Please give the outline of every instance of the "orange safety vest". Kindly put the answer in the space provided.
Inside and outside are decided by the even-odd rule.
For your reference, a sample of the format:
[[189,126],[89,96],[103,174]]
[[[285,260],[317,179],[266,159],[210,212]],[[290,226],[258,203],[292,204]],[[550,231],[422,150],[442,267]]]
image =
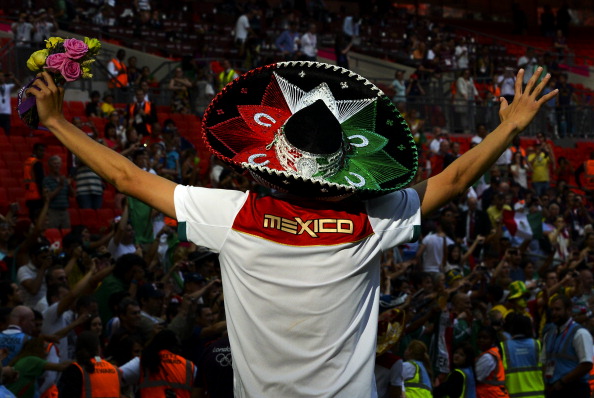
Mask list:
[[495,369],[488,375],[486,379],[481,382],[477,382],[476,387],[476,396],[479,398],[509,398],[509,395],[505,386],[505,374],[502,360],[497,347],[491,347],[481,355],[485,355],[489,354],[495,357],[497,365]]
[[120,374],[118,368],[106,361],[99,358],[99,360],[91,359],[91,362],[95,365],[95,370],[93,373],[89,373],[76,362],[72,363],[77,366],[81,371],[83,378],[83,387],[81,395],[81,398],[120,398]]
[[[591,394],[593,394],[594,392],[594,366],[593,366],[590,371],[589,374],[588,381],[590,389]],[[593,359],[594,361],[594,358]]]
[[[143,112],[144,110],[145,114],[150,115],[151,111],[151,105],[150,101],[144,101],[144,107]],[[129,117],[133,117],[134,114],[136,109],[136,102],[135,102],[130,105],[129,116]],[[150,123],[146,123],[146,127],[149,134],[152,133],[152,127]]]
[[113,77],[108,83],[109,88],[128,87],[128,80],[127,69],[126,65],[122,62],[120,62],[117,58],[113,58],[111,61],[114,65],[117,71],[122,71],[125,73],[121,73]]
[[518,148],[520,152],[523,157],[526,157],[526,152],[524,148],[520,147],[511,146],[510,149],[513,154],[515,154],[518,150]]
[[177,398],[190,398],[192,389],[194,382],[194,375],[195,367],[192,362],[182,357],[165,350],[163,350],[159,353],[161,360],[159,373],[149,376],[147,371],[141,372],[141,377],[139,386],[141,398],[161,398],[165,396],[165,391],[169,389],[174,390]]
[[583,185],[586,190],[594,190],[594,160],[587,160],[584,165],[585,174],[584,183]]
[[38,186],[35,180],[35,175],[33,170],[34,166],[39,160],[36,157],[32,156],[25,161],[24,168],[24,180],[25,196],[25,200],[36,200],[41,199]]

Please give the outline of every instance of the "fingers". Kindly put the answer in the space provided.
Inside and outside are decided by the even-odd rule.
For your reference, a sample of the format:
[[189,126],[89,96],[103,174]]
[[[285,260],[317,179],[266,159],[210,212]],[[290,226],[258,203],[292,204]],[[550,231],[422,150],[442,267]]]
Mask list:
[[523,91],[522,90],[522,86],[524,74],[525,72],[523,68],[522,68],[518,71],[517,76],[515,82],[515,95],[521,95]]
[[545,103],[556,96],[560,90],[556,89],[541,97],[538,101],[539,104]]
[[532,76],[529,80],[526,87],[525,91],[529,94],[531,93],[533,87],[540,77],[542,73],[543,69],[542,67],[538,67]]
[[548,73],[547,73],[539,84],[535,88],[533,92],[531,94],[534,98],[538,97],[544,88],[545,88],[549,81],[551,77],[552,76]]

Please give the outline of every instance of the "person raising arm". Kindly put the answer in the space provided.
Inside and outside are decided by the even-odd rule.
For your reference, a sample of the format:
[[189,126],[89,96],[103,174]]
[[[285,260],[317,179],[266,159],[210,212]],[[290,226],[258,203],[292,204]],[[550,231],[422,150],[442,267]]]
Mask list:
[[462,193],[482,175],[486,172],[512,142],[513,138],[525,129],[535,116],[542,105],[558,94],[557,89],[539,98],[538,97],[550,79],[550,74],[545,75],[540,84],[536,84],[543,70],[540,66],[523,90],[522,85],[524,70],[520,69],[516,78],[514,100],[510,105],[502,96],[499,113],[501,121],[498,127],[479,144],[461,156],[442,172],[414,186],[421,200],[421,211],[424,217],[438,209],[446,203]]

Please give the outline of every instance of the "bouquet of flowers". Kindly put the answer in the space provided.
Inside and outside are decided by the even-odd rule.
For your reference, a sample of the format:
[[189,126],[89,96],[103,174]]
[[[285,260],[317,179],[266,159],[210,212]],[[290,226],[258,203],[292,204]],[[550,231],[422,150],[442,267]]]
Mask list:
[[[101,48],[101,44],[98,39],[85,37],[84,41],[76,39],[66,39],[59,37],[50,37],[46,42],[46,48],[35,52],[29,57],[26,64],[29,69],[36,74],[45,71],[49,72],[53,77],[55,83],[59,85],[77,80],[81,78],[92,78],[90,66],[94,61]],[[36,79],[20,89],[18,96],[18,113],[20,118],[30,127],[34,129],[38,127],[39,121],[34,96],[26,96],[25,92]]]

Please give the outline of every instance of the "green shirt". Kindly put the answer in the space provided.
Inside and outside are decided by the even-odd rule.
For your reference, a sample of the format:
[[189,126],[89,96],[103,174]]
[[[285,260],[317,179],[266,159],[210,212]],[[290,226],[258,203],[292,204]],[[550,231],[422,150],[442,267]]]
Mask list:
[[47,361],[35,356],[29,356],[20,359],[14,366],[14,370],[18,371],[19,376],[16,382],[5,386],[19,398],[32,398],[36,395],[37,389],[37,380],[44,372]]

